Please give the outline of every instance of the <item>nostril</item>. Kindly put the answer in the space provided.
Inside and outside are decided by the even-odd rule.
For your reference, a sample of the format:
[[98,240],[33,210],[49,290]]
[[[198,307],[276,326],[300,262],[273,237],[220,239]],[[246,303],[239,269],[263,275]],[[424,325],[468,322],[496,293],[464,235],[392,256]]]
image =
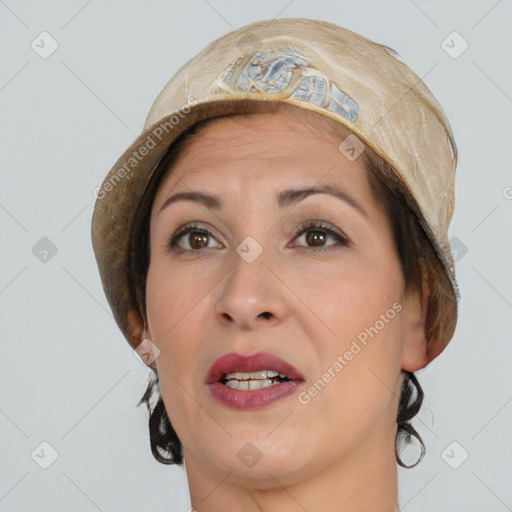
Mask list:
[[230,315],[226,313],[222,313],[222,317],[227,320],[229,321],[233,320],[232,319]]
[[267,319],[271,317],[272,315],[272,313],[268,312],[264,312],[259,315],[260,316],[262,316]]

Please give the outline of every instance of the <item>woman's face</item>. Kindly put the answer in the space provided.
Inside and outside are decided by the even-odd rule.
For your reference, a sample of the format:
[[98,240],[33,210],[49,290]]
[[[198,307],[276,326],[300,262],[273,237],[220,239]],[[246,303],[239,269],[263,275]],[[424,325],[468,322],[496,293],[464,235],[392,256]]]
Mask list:
[[[351,160],[337,148],[344,138],[334,134],[330,121],[316,114],[289,110],[225,118],[208,126],[192,139],[158,190],[151,213],[150,242],[151,256],[146,290],[149,336],[161,351],[156,364],[164,403],[174,428],[183,444],[187,468],[265,485],[275,486],[274,477],[283,485],[339,468],[366,464],[374,456],[394,456],[397,405],[402,381],[401,369],[413,371],[426,364],[422,312],[416,294],[405,295],[405,285],[389,219],[373,195],[359,159]],[[227,386],[222,364],[212,371],[214,362],[227,354],[251,355],[265,353],[266,358],[248,360],[238,376],[231,375]],[[270,369],[269,382],[247,377],[245,372]],[[274,370],[293,376],[290,382],[272,379]],[[221,359],[234,362],[228,373],[235,373],[241,360],[235,356]],[[298,371],[279,365],[271,356],[279,358]],[[318,193],[299,191],[316,188]]]

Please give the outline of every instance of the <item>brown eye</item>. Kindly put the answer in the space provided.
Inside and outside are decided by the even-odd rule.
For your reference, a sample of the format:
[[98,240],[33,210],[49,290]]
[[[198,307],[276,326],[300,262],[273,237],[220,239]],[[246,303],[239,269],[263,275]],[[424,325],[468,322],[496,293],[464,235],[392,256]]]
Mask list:
[[189,246],[190,245],[192,249],[200,249],[208,246],[208,235],[198,232],[193,232],[188,235]]
[[323,246],[325,243],[327,237],[326,236],[324,232],[316,230],[309,230],[306,235],[306,240],[309,245],[314,246]]
[[[171,239],[168,246],[173,250],[184,251],[197,251],[211,247],[221,247],[221,244],[215,241],[215,240],[209,231],[200,227],[191,225],[179,230]],[[213,241],[217,244],[211,245]]]
[[[322,223],[318,221],[313,221],[301,226],[295,231],[296,239],[300,241],[304,237],[305,247],[317,248],[321,251],[335,249],[341,247],[345,247],[349,245],[347,238]],[[329,240],[334,240],[334,243],[328,243]],[[299,243],[300,246],[304,246],[304,243]]]

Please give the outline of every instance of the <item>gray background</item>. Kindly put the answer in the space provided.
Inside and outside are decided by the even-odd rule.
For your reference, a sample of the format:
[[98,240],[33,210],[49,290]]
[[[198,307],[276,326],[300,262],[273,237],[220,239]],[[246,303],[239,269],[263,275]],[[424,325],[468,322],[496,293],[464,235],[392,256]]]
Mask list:
[[[268,1],[194,0],[190,2],[69,0],[47,2],[0,0],[1,81],[0,86],[1,173],[0,198],[1,239],[0,294],[2,349],[0,361],[0,511],[187,511],[189,500],[184,469],[157,463],[150,453],[146,411],[134,406],[146,388],[148,370],[134,355],[114,323],[100,284],[89,238],[94,192],[113,163],[140,131],[153,100],[175,71],[209,42],[231,29],[262,19],[303,16],[331,21],[394,48],[440,100],[452,124],[461,157],[456,182],[456,211],[449,231],[457,251],[457,273],[462,295],[459,322],[455,336],[443,355],[417,374],[428,399],[415,423],[427,446],[426,458],[415,469],[399,470],[400,503],[405,512],[479,511],[496,512],[512,510],[512,382],[510,377],[512,285],[510,269],[512,250],[512,141],[511,0],[450,1]],[[45,30],[58,42],[58,49],[45,60],[31,48],[32,41],[49,50],[51,41],[38,35]],[[47,470],[39,466],[50,461],[51,451],[43,442],[47,441],[59,456]],[[457,36],[445,39],[455,30],[470,46],[456,58],[465,43]]]

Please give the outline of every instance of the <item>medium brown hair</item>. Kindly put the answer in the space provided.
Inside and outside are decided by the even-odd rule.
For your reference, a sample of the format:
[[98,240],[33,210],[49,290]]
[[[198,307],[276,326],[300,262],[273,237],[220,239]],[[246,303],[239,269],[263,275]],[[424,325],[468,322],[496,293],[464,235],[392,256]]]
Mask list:
[[[393,228],[395,242],[399,257],[407,291],[418,291],[422,301],[425,284],[429,291],[428,314],[425,328],[427,341],[436,340],[443,333],[448,320],[444,314],[446,301],[450,300],[451,287],[443,268],[431,244],[407,201],[408,192],[397,176],[395,171],[368,146],[360,157],[373,194],[376,200],[385,207]],[[134,303],[138,304],[141,316],[146,322],[146,281],[150,260],[149,230],[152,205],[160,185],[187,148],[190,141],[203,129],[218,118],[200,121],[181,134],[170,147],[157,166],[137,207],[136,220],[132,229],[129,256],[130,282]],[[397,463],[403,467],[412,467],[419,463],[425,454],[425,446],[421,437],[412,425],[411,420],[420,410],[424,395],[421,387],[413,372],[405,371],[398,404],[395,452]],[[150,446],[155,459],[164,464],[183,464],[183,447],[171,423],[161,396],[158,373],[153,370],[146,390],[137,405],[146,404],[149,415]],[[411,444],[413,436],[420,443],[421,453],[416,463],[410,466],[405,465],[400,458],[399,453],[404,444]],[[336,132],[345,137],[352,133],[349,129],[329,119]]]

